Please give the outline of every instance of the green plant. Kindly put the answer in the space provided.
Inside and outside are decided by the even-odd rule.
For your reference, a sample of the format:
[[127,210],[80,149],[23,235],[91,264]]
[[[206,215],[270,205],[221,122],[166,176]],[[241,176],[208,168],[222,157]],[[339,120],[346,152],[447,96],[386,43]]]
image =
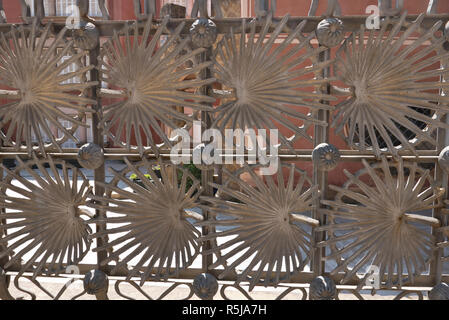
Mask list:
[[[183,168],[188,170],[197,180],[201,180],[201,169],[197,168],[194,164],[185,164],[184,163]],[[133,172],[130,176],[130,180],[131,180],[135,183],[136,183],[145,188],[145,186],[142,182],[140,178],[134,173]],[[193,180],[191,178],[187,177],[186,183],[186,187],[185,192],[186,192],[191,188],[193,184]],[[178,185],[181,185],[183,173],[180,169],[177,174]],[[158,178],[160,178],[160,167],[158,166],[153,168]],[[150,174],[144,174],[144,176],[150,180],[152,180],[153,179]]]
[[[184,164],[183,167],[184,168],[188,170],[197,180],[201,180],[201,170],[198,168],[193,164]],[[193,180],[191,178],[187,178],[186,185],[186,192],[191,188],[193,184]],[[178,182],[180,185],[182,177],[182,172],[180,171],[178,171]]]
[[[140,180],[140,178],[138,178],[137,174],[134,173],[130,175],[130,179],[133,180]],[[151,178],[150,174],[144,174],[145,177],[149,179],[151,179]]]

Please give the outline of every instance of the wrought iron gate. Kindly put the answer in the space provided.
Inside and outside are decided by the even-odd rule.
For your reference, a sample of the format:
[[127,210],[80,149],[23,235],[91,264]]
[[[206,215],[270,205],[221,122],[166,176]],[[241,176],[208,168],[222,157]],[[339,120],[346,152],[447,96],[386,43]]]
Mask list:
[[[162,8],[173,15],[153,20],[154,6],[136,7],[138,21],[94,21],[87,16],[89,1],[80,1],[81,19],[69,28],[65,23],[47,23],[40,7],[35,18],[24,16],[24,24],[0,24],[0,75],[2,159],[16,159],[15,169],[3,166],[1,186],[0,298],[13,299],[7,288],[14,286],[34,299],[37,295],[20,287],[19,279],[29,279],[42,290],[37,277],[62,277],[76,268],[85,284],[82,294],[95,294],[98,299],[107,299],[108,282],[114,279],[116,293],[126,298],[119,286],[125,281],[149,298],[154,298],[140,288],[147,281],[167,281],[173,284],[159,298],[163,298],[183,284],[188,288],[188,297],[212,298],[220,288],[221,298],[228,298],[226,290],[234,286],[248,298],[257,286],[280,287],[279,299],[298,291],[301,299],[335,299],[344,290],[362,299],[361,293],[376,276],[380,286],[372,290],[396,290],[397,300],[414,292],[421,298],[434,287],[429,298],[448,298],[448,246],[447,173],[449,169],[448,100],[449,28],[448,15],[435,13],[436,2],[430,1],[428,15],[407,15],[399,5],[394,10],[382,4],[379,29],[366,29],[366,16],[341,16],[338,1],[331,1],[325,17],[315,17],[317,1],[313,0],[309,17],[276,17],[276,1],[256,1],[257,18],[223,18],[217,1],[212,1],[216,17],[209,19],[204,1],[196,1],[192,12],[198,19],[175,17],[183,8],[174,6]],[[280,127],[279,170],[273,175],[259,176],[260,166],[247,163],[239,166],[202,164],[200,178],[186,167],[170,163],[173,129],[191,130],[195,121],[216,130]],[[328,185],[328,171],[342,169],[342,162],[362,163],[363,168],[354,175],[345,170],[347,181],[343,186]],[[69,140],[77,141],[75,132],[86,125],[91,116],[93,142],[72,150],[62,147]],[[340,151],[330,143],[330,130],[341,136],[352,149]],[[111,180],[106,179],[105,160],[123,160],[124,170],[110,170]],[[294,147],[302,138],[315,146],[312,150]],[[84,264],[83,258],[95,251],[98,264]],[[72,161],[93,172],[94,181],[90,181]],[[300,163],[310,163],[312,175],[294,166]],[[189,160],[203,150],[189,145]],[[57,292],[44,292],[58,300],[66,286]],[[193,266],[200,258],[201,266]]]

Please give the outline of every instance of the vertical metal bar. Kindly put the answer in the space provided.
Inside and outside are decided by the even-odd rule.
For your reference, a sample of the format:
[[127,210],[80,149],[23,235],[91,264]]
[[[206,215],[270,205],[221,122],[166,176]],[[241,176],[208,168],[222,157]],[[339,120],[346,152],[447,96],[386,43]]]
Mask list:
[[[438,248],[434,253],[432,261],[430,267],[430,274],[432,283],[435,285],[441,282],[443,270],[442,258],[444,253],[444,248]],[[447,199],[449,193],[448,190],[449,185],[448,182],[448,175],[444,171],[439,165],[436,161],[435,168],[435,183],[445,189],[444,199]],[[449,145],[449,131],[443,128],[439,128],[437,132],[437,149],[440,153],[445,147]],[[441,242],[445,239],[442,233],[437,231],[436,228],[432,228],[432,233],[435,238],[437,243]],[[444,216],[442,213],[442,208],[437,208],[433,210],[433,216],[443,222]],[[442,120],[449,124],[449,117],[446,115]],[[441,81],[446,83],[447,78],[441,75]],[[440,94],[444,95],[446,93],[441,89]],[[443,64],[444,67],[444,61]]]
[[[102,132],[98,127],[102,114],[101,102],[100,98],[97,94],[97,90],[101,87],[100,83],[92,88],[91,98],[98,102],[93,107],[96,112],[92,114],[92,130],[93,142],[102,148],[104,147],[104,141]],[[104,193],[104,187],[98,183],[105,183],[105,166],[103,162],[103,165],[94,171],[94,194],[101,197]],[[100,50],[99,45],[97,47],[89,52],[89,63],[96,65]],[[107,266],[100,266],[100,262],[107,257],[107,253],[104,251],[97,252],[97,259],[98,269],[107,272]],[[99,70],[95,68],[90,71],[91,81],[100,81]],[[96,223],[96,233],[106,229],[105,223]],[[96,209],[95,213],[95,217],[105,217],[105,211]],[[100,236],[97,240],[97,246],[102,246],[104,241]]]
[[[439,247],[434,253],[432,261],[430,265],[430,272],[431,280],[433,284],[437,284],[441,282],[442,270],[442,263],[443,249]],[[439,165],[436,161],[435,168],[435,172],[434,177],[436,185],[440,186],[446,189],[444,196],[444,199],[446,199],[448,195],[447,186],[448,188],[448,176]],[[440,128],[442,129],[438,129],[437,137],[438,145],[437,147],[439,152],[444,148],[447,142],[446,133],[446,129]],[[443,242],[443,237],[442,233],[437,231],[436,228],[432,228],[432,235],[436,238],[436,243]],[[442,208],[433,209],[433,216],[441,221],[442,221],[443,216],[441,212]],[[448,120],[446,115],[446,121]]]
[[80,17],[84,17],[88,16],[90,7],[90,1],[88,0],[77,0],[76,3],[77,8],[78,6]]
[[[319,186],[320,195],[315,202],[312,212],[312,217],[320,221],[320,224],[324,224],[325,217],[321,214],[319,209],[321,208],[320,200],[325,198],[327,193],[327,180],[328,176],[327,172],[319,170],[317,163],[313,163],[313,184]],[[323,258],[325,253],[325,248],[315,248],[314,251],[312,261],[312,270],[315,276],[318,276],[323,274],[325,270],[325,263]],[[314,131],[314,147],[329,140],[329,126],[325,127],[315,126]],[[330,115],[330,111],[320,110],[317,115],[317,119],[329,123]],[[325,240],[325,236],[324,232],[319,232],[313,231],[312,236],[315,243]],[[330,50],[327,50],[319,54],[319,62],[323,62],[330,59]],[[322,77],[327,79],[330,75],[330,68],[323,69]],[[328,86],[324,91],[329,94],[330,92],[330,87]],[[323,103],[329,103],[325,101],[320,101]]]
[[438,0],[429,0],[427,11],[427,14],[437,14],[438,12]]
[[107,6],[105,2],[105,0],[99,0],[99,7],[102,14],[102,18],[106,20],[110,20],[110,15]]
[[[203,189],[203,195],[208,196],[213,196],[213,188],[210,184],[213,180],[213,170],[204,170],[203,168],[201,175],[201,182]],[[202,257],[202,267],[205,273],[209,270],[209,267],[212,263],[212,255],[209,254]],[[201,117],[202,121],[206,127],[206,128],[210,128],[212,121],[210,114],[206,112],[202,112]],[[210,57],[213,49],[209,48],[200,55],[200,59],[199,63],[210,61]],[[207,79],[211,77],[211,72],[210,68],[206,68],[201,71],[201,79]],[[211,249],[211,241],[207,241],[203,243],[203,251]],[[205,86],[201,88],[202,94],[207,95],[209,91],[210,86]],[[203,227],[202,230],[203,235],[207,235],[209,232],[209,227]],[[207,210],[203,210],[204,220],[209,219],[209,214]]]
[[29,23],[30,21],[31,12],[30,8],[26,2],[25,0],[20,0],[21,10],[21,18],[25,23]]
[[315,16],[318,8],[319,2],[319,0],[311,0],[311,4],[309,9],[308,16]]
[[35,18],[36,16],[39,20],[40,22],[45,16],[45,12],[43,0],[34,0],[34,4]]

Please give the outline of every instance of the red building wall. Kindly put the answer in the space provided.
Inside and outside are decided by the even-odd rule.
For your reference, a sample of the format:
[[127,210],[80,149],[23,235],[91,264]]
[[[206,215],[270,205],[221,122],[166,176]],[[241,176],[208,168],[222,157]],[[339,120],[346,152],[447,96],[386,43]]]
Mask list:
[[[288,13],[292,16],[307,16],[310,5],[310,0],[277,0],[277,7],[278,5],[277,15],[282,16]],[[135,19],[133,1],[129,0],[108,0],[108,9],[113,20],[131,20]],[[342,15],[364,15],[368,5],[377,5],[377,0],[339,0],[342,7]],[[331,184],[340,184],[346,180],[342,169],[347,169],[353,172],[357,170],[361,167],[360,163],[340,163],[338,167],[330,173],[329,178]],[[3,3],[7,18],[9,23],[16,23],[21,22],[20,15],[20,4],[18,0],[3,0]],[[405,2],[405,8],[409,14],[417,14],[425,12],[428,4],[428,0],[410,0]],[[347,145],[339,136],[335,135],[332,129],[330,131],[330,142],[341,149],[348,149]],[[440,1],[438,13],[449,13],[449,0]],[[302,139],[294,145],[298,148],[311,149],[314,145]],[[317,15],[321,15],[326,11],[327,0],[321,0],[317,11]],[[312,170],[312,165],[309,161],[305,163],[300,163],[298,166],[306,170],[310,173]],[[253,0],[243,0],[251,8],[250,15],[254,17],[254,9]],[[162,0],[158,0],[158,13],[161,6]],[[281,132],[289,133],[281,128]]]
[[[288,13],[292,16],[307,16],[310,6],[311,0],[277,0],[277,15],[281,16]],[[378,5],[378,0],[338,0],[342,8],[342,14],[347,15],[364,15],[368,5]],[[428,4],[428,0],[409,0],[404,2],[404,8],[410,14],[417,14],[426,12]],[[438,11],[440,13],[449,13],[449,1],[441,0],[439,4]],[[326,10],[327,0],[320,0],[317,15],[322,15]],[[251,7],[251,12],[254,13],[254,5],[252,2]]]

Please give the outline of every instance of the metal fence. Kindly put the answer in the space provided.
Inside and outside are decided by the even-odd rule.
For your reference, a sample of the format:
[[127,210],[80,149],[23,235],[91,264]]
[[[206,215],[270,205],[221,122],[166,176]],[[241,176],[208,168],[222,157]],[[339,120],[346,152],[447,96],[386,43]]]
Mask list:
[[[35,8],[36,18],[24,16],[24,24],[0,24],[1,147],[0,158],[16,160],[15,168],[4,165],[1,186],[0,298],[14,299],[7,289],[12,286],[36,299],[36,294],[21,287],[20,280],[28,279],[52,298],[59,299],[71,282],[57,292],[49,292],[38,283],[41,277],[63,277],[76,271],[84,282],[84,291],[72,298],[94,293],[98,299],[108,299],[107,286],[115,280],[115,292],[126,299],[119,286],[126,282],[149,298],[155,298],[141,290],[146,281],[166,281],[173,284],[157,298],[163,298],[182,285],[188,290],[187,298],[211,299],[218,293],[227,300],[227,290],[233,286],[249,299],[254,288],[261,286],[277,288],[279,300],[294,292],[302,299],[338,299],[339,294],[346,291],[361,299],[363,290],[394,290],[396,300],[411,294],[434,299],[448,298],[448,215],[446,207],[449,159],[447,127],[449,42],[448,15],[435,12],[437,2],[431,1],[428,14],[414,16],[403,13],[400,0],[396,9],[380,2],[381,14],[367,22],[367,16],[341,16],[338,1],[331,1],[325,17],[315,17],[317,1],[312,1],[309,17],[276,17],[276,2],[256,1],[257,18],[222,18],[218,1],[211,1],[215,17],[208,19],[206,1],[197,1],[191,13],[199,19],[184,19],[181,7],[162,8],[173,15],[153,20],[154,6],[148,3],[135,21],[92,20],[82,12],[88,12],[88,0],[71,23],[44,23],[43,11]],[[201,177],[187,166],[171,164],[172,132],[180,127],[190,131],[198,120],[204,129],[270,129],[282,127],[279,133],[279,169],[274,175],[260,175],[261,167],[252,163],[200,164]],[[355,175],[345,170],[347,181],[342,187],[328,185],[328,173],[341,170],[346,162],[364,165]],[[93,142],[75,149],[63,148],[66,141],[77,141],[76,133],[91,117]],[[341,151],[330,144],[330,130],[345,140],[350,149]],[[123,170],[110,169],[108,180],[105,168],[108,160],[123,160]],[[201,156],[202,150],[189,143],[189,159]],[[302,139],[313,144],[314,149],[298,149],[295,144]],[[85,256],[96,254],[96,264],[85,264]],[[312,174],[295,167],[309,162]],[[93,172],[93,181],[85,176]],[[77,159],[83,170],[73,163]]]

